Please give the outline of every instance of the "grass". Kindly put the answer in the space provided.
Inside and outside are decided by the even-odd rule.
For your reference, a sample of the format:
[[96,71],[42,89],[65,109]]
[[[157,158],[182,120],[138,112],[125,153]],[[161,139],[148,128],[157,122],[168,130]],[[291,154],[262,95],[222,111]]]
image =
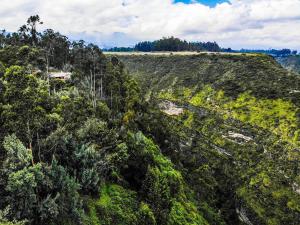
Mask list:
[[144,55],[155,56],[166,56],[179,55],[183,56],[192,55],[235,55],[252,56],[256,56],[261,54],[253,53],[237,53],[219,52],[206,52],[188,51],[181,51],[179,52],[102,52],[106,55],[126,56],[133,56],[131,55],[138,56]]

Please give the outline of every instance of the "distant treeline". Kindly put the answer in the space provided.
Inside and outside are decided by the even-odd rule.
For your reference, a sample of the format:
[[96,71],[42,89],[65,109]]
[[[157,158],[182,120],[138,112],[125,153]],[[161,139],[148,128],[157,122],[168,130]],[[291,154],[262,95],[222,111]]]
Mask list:
[[134,51],[134,48],[130,47],[112,47],[114,48],[107,49],[103,49],[103,51],[120,52],[130,52]]
[[259,53],[266,54],[278,57],[283,56],[296,55],[298,53],[297,50],[285,49],[270,49],[266,50],[258,49],[249,49],[233,50],[230,48],[226,48],[228,49],[222,49],[223,52],[230,52],[247,53]]
[[109,49],[105,49],[105,51],[123,52],[124,51],[128,52],[133,51],[149,52],[154,51],[202,51],[219,52],[222,50],[216,42],[187,42],[186,40],[182,40],[178,38],[170,37],[168,38],[163,38],[159,40],[153,41],[146,41],[140,42],[137,44],[132,48],[116,47]]
[[167,38],[165,37],[161,39],[154,41],[145,41],[137,43],[134,47],[116,47],[108,49],[103,49],[103,51],[122,52],[129,52],[138,51],[142,52],[163,51],[198,51],[219,52],[245,53],[259,53],[271,55],[276,57],[292,55],[296,55],[298,53],[297,50],[285,49],[270,49],[266,50],[260,49],[248,49],[234,50],[230,48],[222,48],[215,42],[188,42],[172,36]]

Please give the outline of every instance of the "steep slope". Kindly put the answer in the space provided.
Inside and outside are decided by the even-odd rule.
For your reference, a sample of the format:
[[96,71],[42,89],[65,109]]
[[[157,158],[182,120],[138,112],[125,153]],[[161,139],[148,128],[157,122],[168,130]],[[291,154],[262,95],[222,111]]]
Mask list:
[[97,47],[88,45],[79,48],[70,62],[73,70],[71,79],[63,80],[54,78],[48,79],[42,54],[42,49],[30,46],[8,46],[0,50],[0,200],[0,224],[26,224],[35,225],[46,224],[109,225],[113,224],[124,225],[137,225],[141,224],[156,225],[198,225],[223,224],[219,214],[209,208],[205,210],[201,209],[193,191],[186,182],[182,174],[166,156],[161,153],[161,149],[152,139],[141,132],[137,127],[135,121],[143,112],[144,103],[141,99],[138,84],[124,71],[124,65],[115,58],[108,61]]
[[[223,104],[220,110],[233,113],[237,119],[241,119],[246,111],[263,116],[263,118],[242,118],[248,122],[266,128],[270,128],[278,133],[285,135],[285,139],[291,139],[292,135],[296,142],[299,128],[299,120],[298,109],[300,105],[300,78],[294,74],[287,71],[278,65],[274,59],[265,55],[217,55],[199,54],[201,55],[181,56],[153,56],[149,55],[139,56],[122,56],[120,57],[127,67],[130,73],[138,79],[148,94],[153,93],[165,98],[177,98],[196,103],[198,98],[207,95],[217,94],[224,96],[219,98],[219,103],[216,99],[209,104],[211,107]],[[284,123],[284,117],[288,122],[287,126],[292,127],[292,133],[282,133],[286,126],[280,122]],[[242,100],[248,103],[242,106],[236,107]],[[261,110],[257,110],[257,106],[261,106]],[[271,121],[263,121],[269,118]],[[268,122],[271,124],[264,124],[264,122]],[[282,115],[285,111],[286,115]]]
[[239,94],[245,91],[251,91],[257,97],[291,99],[295,104],[300,105],[299,97],[300,95],[297,91],[300,87],[300,79],[282,68],[278,64],[273,58],[265,55],[257,55],[253,54],[243,55],[235,55],[225,54],[221,55],[209,54],[183,55],[175,55],[171,56],[165,55],[160,56],[148,54],[149,55],[120,55],[118,56],[125,64],[130,73],[139,78],[152,90],[159,90],[171,87],[180,87],[178,86],[189,87],[202,86],[206,84],[210,84],[216,89],[223,89],[228,96],[235,97]]
[[182,56],[178,55],[169,55],[159,56],[151,55],[126,55],[118,56],[128,69],[130,73],[139,80],[145,93],[145,97],[150,103],[159,104],[165,119],[157,120],[154,115],[143,118],[146,124],[153,123],[142,129],[152,135],[160,146],[164,154],[168,155],[183,174],[188,183],[196,193],[198,198],[219,210],[228,224],[298,224],[300,219],[300,178],[299,174],[300,148],[300,116],[299,112],[300,102],[300,77],[282,68],[273,58],[263,55],[214,55],[202,54]]
[[290,55],[292,56],[281,57],[277,57],[276,60],[285,68],[291,71],[293,71],[300,74],[300,55]]

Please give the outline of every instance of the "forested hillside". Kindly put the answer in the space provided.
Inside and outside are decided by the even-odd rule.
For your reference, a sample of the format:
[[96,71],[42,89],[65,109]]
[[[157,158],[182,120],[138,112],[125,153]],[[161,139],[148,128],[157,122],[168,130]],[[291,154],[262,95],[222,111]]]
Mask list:
[[[1,141],[0,150],[1,161],[0,178],[0,224],[116,224],[209,224],[208,220],[215,221],[223,221],[215,209],[202,209],[193,191],[187,184],[182,174],[175,166],[170,159],[163,155],[160,148],[151,137],[141,131],[139,123],[147,126],[145,119],[150,113],[151,106],[142,101],[139,85],[126,71],[123,64],[115,57],[108,60],[97,46],[80,41],[72,42],[66,37],[52,30],[47,30],[41,34],[35,29],[41,22],[38,16],[29,17],[26,25],[22,26],[18,32],[10,34],[3,33],[1,37],[0,59],[1,63],[0,122]],[[59,70],[72,73],[71,79],[54,79],[48,74]],[[204,213],[208,213],[212,218],[204,218]]]
[[282,66],[291,71],[293,71],[300,74],[300,55],[291,55],[289,56],[281,57],[277,57],[276,59]]
[[[204,54],[184,56],[176,55],[154,56],[105,56],[98,46],[80,41],[73,42],[61,34],[50,29],[40,33],[36,29],[42,22],[38,16],[32,16],[18,32],[12,33],[1,32],[0,41],[0,225],[41,224],[58,225],[115,225],[246,225],[299,225],[300,216],[299,135],[300,77],[281,68],[271,57],[261,55],[208,55]],[[72,73],[70,78],[50,76],[58,71],[62,74]]]
[[[159,56],[150,54],[142,56],[126,55],[119,56],[129,71],[141,84],[146,100],[157,102],[165,113],[165,119],[154,122],[152,127],[145,127],[145,132],[149,132],[158,143],[162,143],[163,152],[170,157],[201,201],[206,203],[219,211],[227,224],[239,224],[241,219],[245,224],[299,224],[300,216],[299,164],[300,156],[299,148],[300,116],[299,112],[300,96],[300,77],[283,69],[271,56],[253,54],[245,55],[211,55],[207,54]],[[153,133],[153,127],[159,128]]]

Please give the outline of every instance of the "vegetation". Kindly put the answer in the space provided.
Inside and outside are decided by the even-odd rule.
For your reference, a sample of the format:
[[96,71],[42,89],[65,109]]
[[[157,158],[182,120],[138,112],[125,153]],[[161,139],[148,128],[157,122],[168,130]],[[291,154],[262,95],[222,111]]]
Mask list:
[[245,49],[241,49],[240,52],[249,53],[253,52],[256,53],[262,53],[278,57],[282,57],[291,55],[295,55],[297,54],[297,50],[285,49],[278,50],[278,49],[261,50],[253,50]]
[[292,71],[300,74],[300,55],[289,55],[291,56],[281,57],[276,57],[276,59],[282,66],[290,71]]
[[[134,56],[106,57],[97,46],[83,41],[72,42],[66,37],[52,30],[39,33],[37,28],[42,22],[39,16],[33,16],[15,33],[1,33],[0,40],[0,225],[78,224],[93,225],[100,224],[194,225],[259,224],[263,225],[297,225],[300,218],[299,135],[299,77],[283,69],[270,57],[263,55],[218,55],[214,54],[155,56]],[[60,70],[72,73],[70,80],[50,77],[48,73]],[[182,109],[179,114],[169,115],[161,108],[168,106],[167,101]],[[179,41],[171,37],[158,42],[163,49],[172,41]]]
[[221,49],[216,42],[188,42],[185,40],[181,40],[178,38],[170,37],[166,38],[166,37],[155,41],[145,41],[137,43],[134,48],[118,47],[120,48],[116,47],[106,50],[108,51],[117,52],[127,52],[138,51],[143,52],[164,51],[171,51],[175,52],[180,51],[202,51],[217,52],[221,51]]
[[146,96],[153,96],[150,101],[163,102],[167,100],[184,109],[183,113],[177,116],[169,116],[164,114],[165,119],[152,118],[152,126],[144,127],[144,132],[149,132],[162,147],[164,153],[169,156],[182,173],[184,178],[202,202],[200,207],[205,210],[204,216],[210,223],[222,224],[210,211],[205,202],[211,207],[219,209],[225,222],[229,224],[239,224],[240,217],[244,223],[261,224],[297,224],[300,217],[299,211],[296,209],[299,205],[299,144],[299,95],[294,90],[299,90],[299,77],[284,70],[270,57],[262,55],[213,55],[203,54],[192,56],[119,56],[130,71],[139,81]]

